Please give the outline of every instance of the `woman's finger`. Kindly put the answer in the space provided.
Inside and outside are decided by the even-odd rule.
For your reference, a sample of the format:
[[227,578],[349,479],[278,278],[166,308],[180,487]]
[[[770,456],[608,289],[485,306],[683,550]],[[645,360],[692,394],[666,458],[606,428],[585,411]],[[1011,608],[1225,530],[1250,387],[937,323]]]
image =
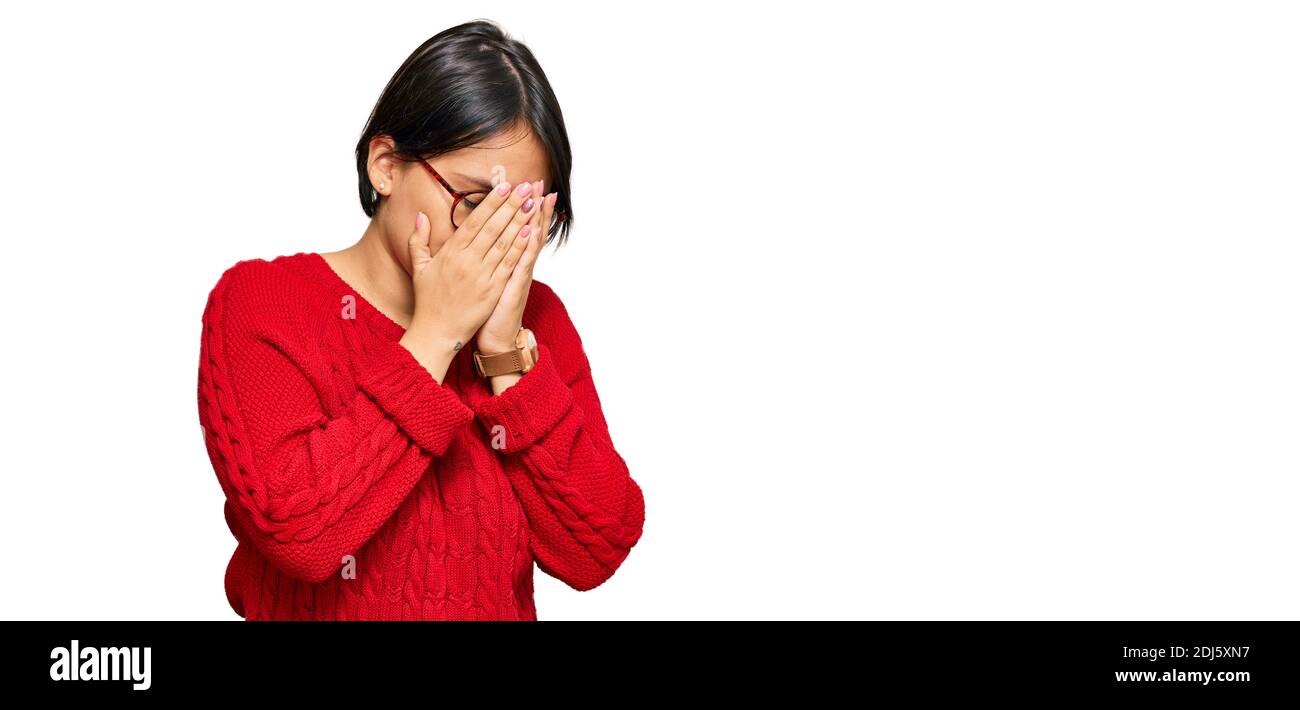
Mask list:
[[540,209],[540,198],[536,196],[536,188],[533,182],[529,195],[524,201],[519,210],[497,239],[483,256],[482,264],[487,268],[492,269],[499,265],[514,243],[515,238],[519,236],[525,226],[532,223]]
[[505,288],[509,288],[509,279],[517,264],[528,251],[528,246],[531,241],[532,231],[532,224],[530,223],[517,230],[516,235],[509,246],[505,251],[493,274],[493,278],[505,282]]
[[526,301],[528,287],[531,282],[533,266],[544,243],[545,237],[545,220],[542,210],[538,210],[538,218],[530,232],[530,238],[526,249],[515,270],[523,280],[523,297]]
[[468,247],[474,240],[488,220],[509,203],[513,185],[503,180],[488,195],[471,213],[464,224],[460,225],[449,241],[461,248]]
[[545,245],[549,229],[548,229],[553,211],[553,205],[547,206],[551,198],[543,192],[542,206],[539,212],[538,221],[534,237],[530,244],[531,258],[522,267],[527,269],[530,279],[532,266],[541,250]]
[[414,228],[408,239],[409,254],[412,262],[412,272],[418,272],[429,261],[432,255],[430,244],[430,225],[426,215],[422,211],[417,213]]
[[530,237],[525,253],[515,271],[528,270],[531,261],[535,256],[545,236],[545,213],[544,209],[545,197],[543,190],[543,183],[539,180],[538,184],[539,204],[534,210],[534,218],[531,222]]
[[[521,270],[528,270],[530,262],[530,255],[536,256],[536,245],[541,235],[541,227],[543,216],[540,206],[530,210],[531,217],[527,224],[527,239],[523,239],[523,252],[501,260],[493,277],[509,280],[503,293],[513,295],[511,289],[515,287]],[[540,180],[534,184],[537,194],[541,194],[542,184]],[[523,235],[522,227],[519,236]],[[517,239],[515,246],[519,245]]]
[[546,234],[543,236],[549,236],[551,226],[555,210],[555,205],[558,200],[558,193],[551,193],[544,196],[543,201],[543,210],[544,214],[543,225]]
[[520,211],[524,204],[533,205],[536,201],[532,195],[532,183],[524,182],[516,186],[510,193],[508,199],[493,213],[467,248],[474,255],[482,260],[492,258],[487,256],[494,245],[501,247],[495,257],[498,261],[512,240],[529,217],[529,213]]

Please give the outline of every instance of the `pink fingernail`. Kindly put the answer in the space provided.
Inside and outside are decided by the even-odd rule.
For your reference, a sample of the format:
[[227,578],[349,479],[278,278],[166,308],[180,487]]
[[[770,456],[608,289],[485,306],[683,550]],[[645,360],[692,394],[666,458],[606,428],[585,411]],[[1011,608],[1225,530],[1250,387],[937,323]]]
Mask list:
[[424,223],[424,216],[423,212],[418,212],[416,219],[416,229],[418,230],[422,228]]
[[531,225],[524,225],[520,231],[519,237],[527,237],[530,231]]
[[497,193],[503,196],[508,194],[511,187],[510,183],[506,182],[503,182],[498,185],[497,189]]
[[530,196],[523,204],[521,208],[522,212],[527,212],[531,210],[534,204],[534,200]]
[[528,195],[531,189],[531,184],[526,182],[516,188],[516,194],[521,197]]

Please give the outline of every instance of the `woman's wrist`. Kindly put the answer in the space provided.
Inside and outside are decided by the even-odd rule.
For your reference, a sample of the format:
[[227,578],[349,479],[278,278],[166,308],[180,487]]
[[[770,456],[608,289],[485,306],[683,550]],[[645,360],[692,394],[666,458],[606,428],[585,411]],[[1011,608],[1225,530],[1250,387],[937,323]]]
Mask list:
[[495,396],[500,394],[519,381],[522,377],[524,373],[516,372],[488,377],[491,388]]
[[475,346],[477,351],[484,355],[493,355],[515,350],[516,348],[513,342],[505,343],[498,343],[491,340],[476,340]]
[[[498,343],[491,339],[476,340],[476,350],[483,355],[494,355],[518,350],[518,346],[514,342]],[[494,394],[500,394],[513,385],[524,375],[521,371],[486,377]]]
[[460,338],[446,333],[431,324],[413,322],[403,335],[399,341],[439,384],[443,384],[447,372],[458,351],[464,344]]

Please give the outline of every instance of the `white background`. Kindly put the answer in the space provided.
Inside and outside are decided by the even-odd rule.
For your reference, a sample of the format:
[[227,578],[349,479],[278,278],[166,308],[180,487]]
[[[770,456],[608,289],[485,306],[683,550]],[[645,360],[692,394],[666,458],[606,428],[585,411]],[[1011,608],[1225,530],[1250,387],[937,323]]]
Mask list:
[[546,4],[497,2],[460,13],[449,3],[10,4],[0,22],[4,339],[0,353],[3,579],[0,615],[12,619],[234,619],[221,582],[234,543],[222,516],[222,494],[200,437],[196,396],[200,314],[215,279],[237,260],[347,247],[364,231],[352,151],[374,101],[399,63],[428,36],[466,20],[490,17],[534,50],[560,98],[573,144],[576,228],[567,247],[545,250],[535,276],[557,290],[582,334],[614,439],[647,499],[645,534],[613,579],[585,594],[535,571],[540,619],[1298,619],[1300,347],[1296,324],[1300,169],[1300,18],[1288,3],[1032,2]]

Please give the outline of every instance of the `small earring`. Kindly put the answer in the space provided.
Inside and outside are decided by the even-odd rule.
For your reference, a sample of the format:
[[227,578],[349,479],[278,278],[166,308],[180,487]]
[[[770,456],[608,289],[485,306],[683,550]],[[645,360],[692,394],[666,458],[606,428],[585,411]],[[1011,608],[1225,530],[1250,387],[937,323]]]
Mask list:
[[385,187],[385,183],[381,181],[379,184],[379,186],[381,189]]

